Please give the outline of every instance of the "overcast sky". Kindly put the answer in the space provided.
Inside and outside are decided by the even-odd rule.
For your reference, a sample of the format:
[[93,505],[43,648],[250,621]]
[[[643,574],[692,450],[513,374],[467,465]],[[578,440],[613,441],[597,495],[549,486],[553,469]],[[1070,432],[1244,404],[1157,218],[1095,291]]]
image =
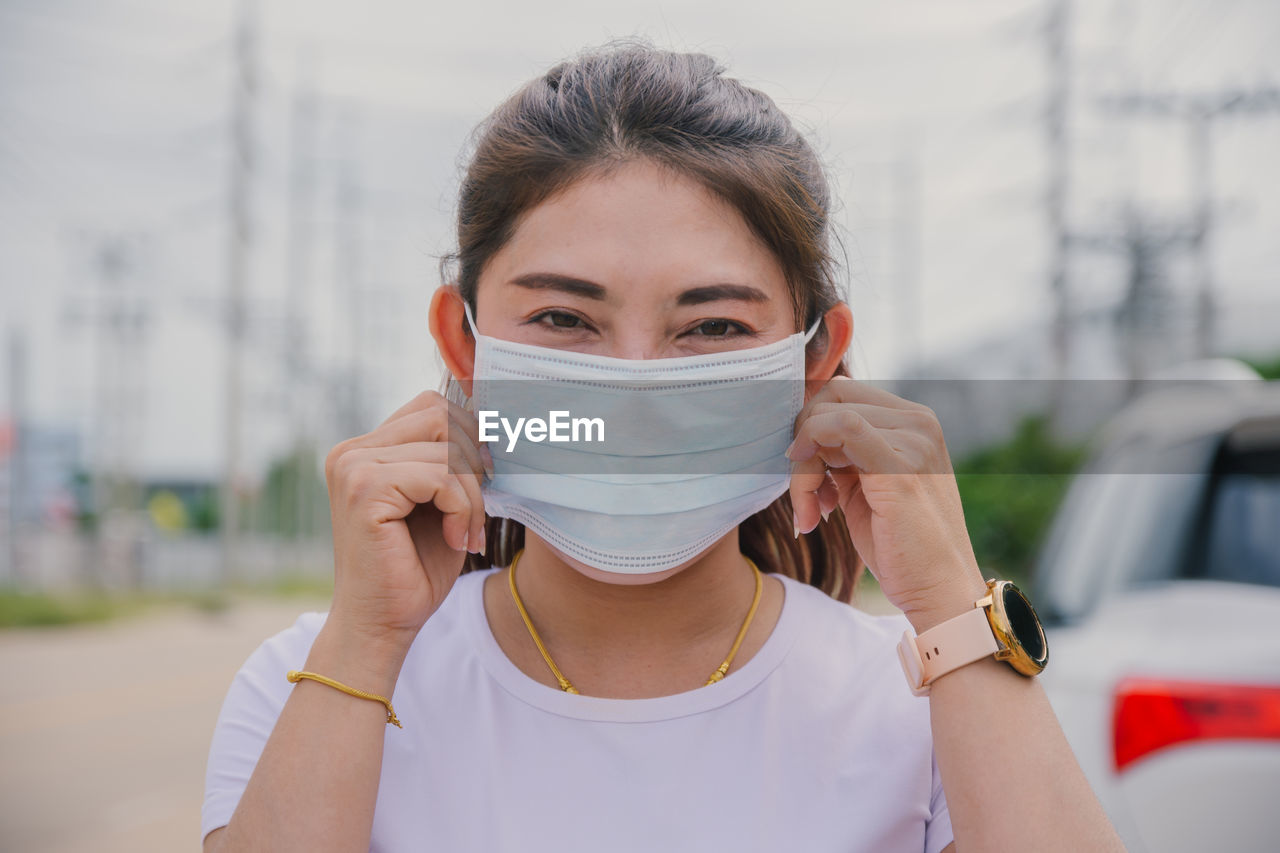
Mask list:
[[[310,359],[322,372],[348,362],[356,345],[362,355],[368,416],[375,422],[439,377],[424,314],[437,279],[436,256],[452,247],[451,214],[467,132],[505,96],[561,58],[615,36],[646,35],[665,47],[710,52],[736,76],[771,95],[808,131],[831,169],[856,321],[853,363],[859,377],[890,378],[914,341],[916,355],[935,358],[992,335],[1043,328],[1048,318],[1043,109],[1047,81],[1042,30],[1048,3],[1006,0],[713,2],[363,3],[268,0],[257,5],[260,70],[255,106],[252,255],[245,429],[249,466],[256,471],[286,443],[291,382],[281,363],[287,318],[305,317]],[[103,286],[96,259],[105,240],[131,239],[131,265],[121,284],[142,294],[150,321],[140,369],[139,463],[146,474],[213,476],[221,466],[224,344],[218,320],[225,280],[233,3],[134,0],[0,0],[0,317],[27,335],[30,413],[41,422],[93,428],[103,358],[92,317]],[[1107,119],[1097,109],[1098,96],[1124,91],[1191,92],[1280,84],[1280,4],[1266,0],[1086,0],[1072,4],[1072,219],[1082,227],[1108,227],[1125,198],[1171,218],[1185,214],[1189,190],[1185,126],[1177,121]],[[1225,301],[1280,306],[1280,117],[1226,119],[1215,126],[1214,181],[1223,209],[1214,258]],[[300,301],[288,295],[290,116],[296,94],[309,86],[317,92],[306,292]],[[1104,306],[1118,297],[1115,264],[1084,262],[1075,283],[1082,299]],[[905,234],[919,246],[916,307],[904,321],[895,240]],[[340,439],[312,387],[305,405],[326,443]],[[902,170],[915,175],[919,199],[903,207]]]

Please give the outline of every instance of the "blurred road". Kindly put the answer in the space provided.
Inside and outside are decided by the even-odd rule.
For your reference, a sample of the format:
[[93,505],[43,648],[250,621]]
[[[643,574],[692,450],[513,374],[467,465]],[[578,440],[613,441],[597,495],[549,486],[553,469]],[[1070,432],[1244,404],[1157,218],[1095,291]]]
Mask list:
[[103,625],[0,631],[0,785],[0,850],[20,853],[101,853],[199,850],[199,822],[207,752],[221,702],[236,670],[261,641],[290,625],[300,612],[328,608],[328,599],[238,600],[229,610],[214,614],[176,605],[131,619]]

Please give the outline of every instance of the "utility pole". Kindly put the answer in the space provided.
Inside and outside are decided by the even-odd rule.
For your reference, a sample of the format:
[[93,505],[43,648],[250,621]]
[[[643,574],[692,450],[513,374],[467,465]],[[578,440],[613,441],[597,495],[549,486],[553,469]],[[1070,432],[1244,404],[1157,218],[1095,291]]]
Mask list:
[[286,369],[289,379],[294,458],[290,473],[292,500],[292,507],[281,508],[292,513],[295,567],[301,565],[311,517],[309,482],[302,469],[314,440],[314,432],[309,423],[310,396],[312,392],[308,348],[308,314],[313,284],[311,247],[315,197],[316,101],[309,58],[299,56],[297,82],[292,106],[290,155],[291,159],[289,225],[289,260]]
[[1070,145],[1068,123],[1070,88],[1070,0],[1053,0],[1044,29],[1048,78],[1047,102],[1045,108],[1045,126],[1048,160],[1045,202],[1047,222],[1050,234],[1049,283],[1052,305],[1051,336],[1051,387],[1049,403],[1049,419],[1051,424],[1059,422],[1064,404],[1065,381],[1069,375],[1071,354],[1071,310],[1069,268],[1071,238],[1068,220],[1070,179]]
[[1212,245],[1216,224],[1213,184],[1213,127],[1215,122],[1227,116],[1280,112],[1280,88],[1264,87],[1250,90],[1237,89],[1201,94],[1175,93],[1158,94],[1128,93],[1103,99],[1102,108],[1119,115],[1170,118],[1186,122],[1188,134],[1189,187],[1194,225],[1191,241],[1196,263],[1197,290],[1195,304],[1195,352],[1198,357],[1207,357],[1215,351],[1216,307]]
[[96,552],[82,570],[88,586],[102,587],[111,575],[122,572],[134,586],[141,582],[141,566],[131,546],[121,557],[110,548],[122,532],[128,541],[136,541],[136,512],[143,502],[138,473],[138,456],[145,419],[146,389],[146,335],[151,316],[146,294],[138,284],[139,254],[143,241],[134,234],[91,235],[89,251],[94,287],[89,293],[76,295],[64,310],[64,322],[91,324],[93,335],[92,372],[93,394],[90,498],[95,519]]
[[348,357],[347,364],[338,366],[337,374],[339,378],[338,423],[342,435],[348,437],[360,434],[365,428],[364,362],[365,298],[363,283],[362,237],[362,203],[355,132],[356,122],[354,108],[348,106],[341,115],[343,140],[339,157],[334,220],[336,231],[334,238],[338,294],[336,304],[346,306]]
[[1112,313],[1117,339],[1125,364],[1129,396],[1136,391],[1157,360],[1175,354],[1154,352],[1159,346],[1169,347],[1169,320],[1172,300],[1166,272],[1169,257],[1175,253],[1195,250],[1199,226],[1195,219],[1162,221],[1126,204],[1118,230],[1071,234],[1069,239],[1074,247],[1120,255],[1127,265],[1124,295]]
[[224,430],[225,448],[224,470],[220,506],[220,522],[222,537],[221,571],[223,583],[232,581],[238,569],[240,528],[240,498],[242,451],[240,430],[243,392],[243,349],[247,336],[247,311],[246,302],[248,257],[251,240],[250,201],[253,163],[253,104],[257,86],[255,14],[251,0],[241,0],[233,43],[234,65],[231,88],[230,159],[228,205],[228,256],[226,274],[226,342]]
[[4,515],[7,547],[5,570],[0,580],[9,583],[18,582],[22,577],[21,552],[19,540],[22,532],[21,503],[27,492],[25,467],[27,438],[26,397],[25,390],[26,368],[26,342],[24,334],[14,323],[8,330],[8,388],[9,396],[7,436],[0,440],[4,446],[0,448],[0,461],[7,470],[6,502]]

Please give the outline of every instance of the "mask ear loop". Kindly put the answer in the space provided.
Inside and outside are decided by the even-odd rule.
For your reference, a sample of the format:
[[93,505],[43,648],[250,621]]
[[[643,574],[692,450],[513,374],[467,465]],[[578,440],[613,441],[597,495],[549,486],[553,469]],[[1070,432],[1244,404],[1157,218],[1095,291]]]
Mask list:
[[473,337],[478,339],[479,335],[478,331],[476,327],[470,304],[464,298],[464,307],[465,315]]
[[[479,342],[480,337],[476,327],[470,304],[464,299],[464,312],[473,338],[477,343],[477,357],[480,351]],[[463,408],[469,411],[474,411],[475,400],[474,396],[467,396],[465,403]],[[473,394],[476,390],[473,383]],[[473,376],[473,382],[475,381]]]
[[824,317],[819,317],[805,334],[803,341],[806,346],[810,342],[822,325]]

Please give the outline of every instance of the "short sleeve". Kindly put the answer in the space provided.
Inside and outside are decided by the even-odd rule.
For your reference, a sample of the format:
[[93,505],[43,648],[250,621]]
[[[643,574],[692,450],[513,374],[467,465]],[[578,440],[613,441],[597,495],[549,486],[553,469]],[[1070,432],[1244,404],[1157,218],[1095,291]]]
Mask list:
[[949,811],[939,772],[935,752],[932,758],[932,787],[930,805],[930,817],[926,826],[925,853],[938,853],[954,840]]
[[263,642],[248,658],[235,675],[223,703],[214,729],[207,764],[201,823],[201,844],[207,834],[229,822],[293,686],[285,677],[289,670],[302,668],[313,641],[326,617],[325,613],[309,612],[300,615],[293,625]]

